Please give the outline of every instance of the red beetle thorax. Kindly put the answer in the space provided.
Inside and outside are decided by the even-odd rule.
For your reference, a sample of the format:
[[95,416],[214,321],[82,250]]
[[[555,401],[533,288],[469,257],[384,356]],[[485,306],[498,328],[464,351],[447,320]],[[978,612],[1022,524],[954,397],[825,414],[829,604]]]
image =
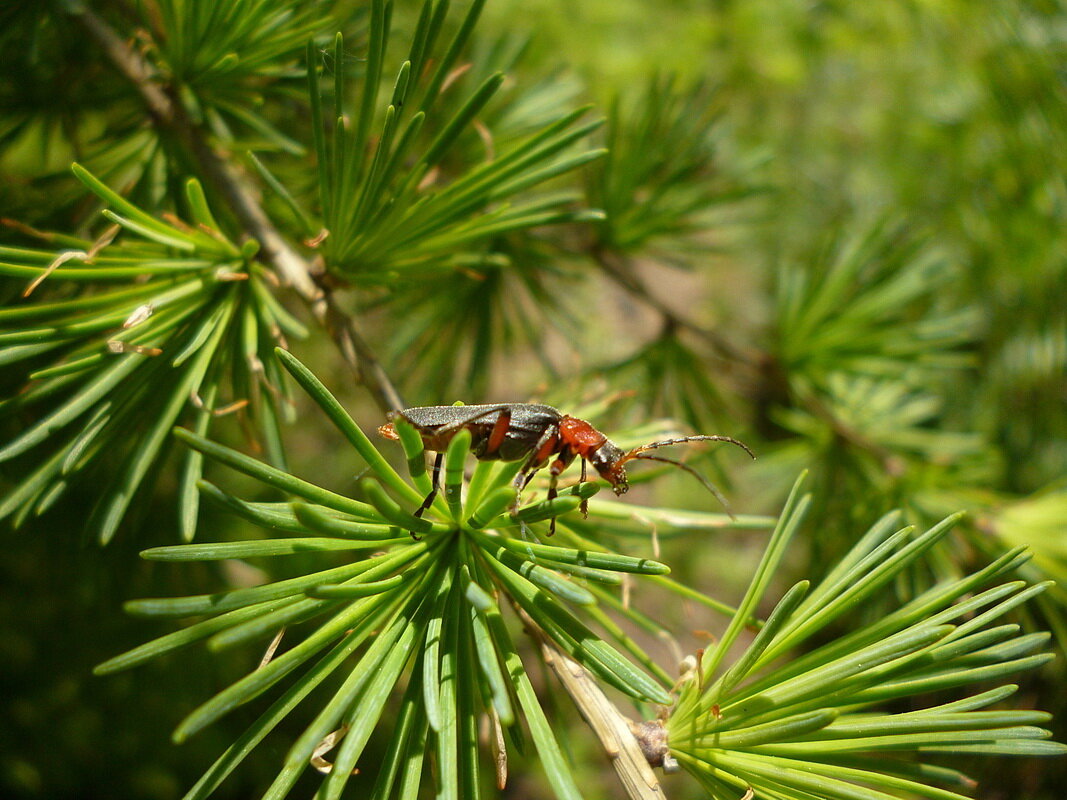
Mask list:
[[559,424],[560,439],[577,455],[583,458],[588,458],[607,441],[607,437],[596,429],[589,423],[583,420],[565,415]]

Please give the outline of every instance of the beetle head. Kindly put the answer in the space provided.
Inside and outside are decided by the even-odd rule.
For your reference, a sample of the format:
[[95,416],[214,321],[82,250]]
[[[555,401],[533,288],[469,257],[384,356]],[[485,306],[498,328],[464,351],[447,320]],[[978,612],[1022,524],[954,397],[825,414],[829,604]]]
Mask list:
[[597,471],[612,487],[616,495],[620,495],[628,491],[628,485],[626,472],[622,464],[626,457],[623,451],[612,442],[607,440],[588,455],[588,459],[590,463]]

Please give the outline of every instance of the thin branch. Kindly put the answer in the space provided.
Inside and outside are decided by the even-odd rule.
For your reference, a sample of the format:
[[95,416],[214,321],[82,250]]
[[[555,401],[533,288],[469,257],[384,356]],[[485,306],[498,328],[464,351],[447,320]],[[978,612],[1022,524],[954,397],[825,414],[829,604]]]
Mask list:
[[879,461],[883,470],[890,476],[898,477],[906,470],[906,464],[901,457],[864,434],[837,416],[826,402],[813,392],[805,392],[797,399],[801,402],[805,403],[810,411],[829,425],[833,434],[846,443],[866,452]]
[[370,391],[381,410],[385,412],[404,409],[406,405],[386,372],[368,344],[358,333],[350,316],[337,306],[332,293],[324,292],[312,305],[313,314],[320,320],[340,351],[344,360],[356,374],[358,380]]
[[760,354],[740,347],[725,337],[700,325],[675,311],[652,293],[637,274],[633,264],[626,256],[600,247],[590,248],[589,254],[606,275],[634,297],[657,312],[668,327],[688,330],[708,343],[716,356],[735,364],[750,367],[760,362]]
[[[631,800],[666,800],[665,794],[652,767],[672,763],[664,735],[654,743],[645,740],[646,723],[636,723],[619,711],[584,667],[559,649],[522,607],[512,600],[512,607],[521,620],[527,633],[539,643],[546,664],[553,670],[579,710],[583,718],[596,735]],[[651,726],[663,730],[657,722]]]
[[[658,754],[659,764],[663,764],[663,753],[651,753],[637,737],[644,729],[621,713],[582,666],[560,650],[544,636],[539,633],[542,652],[546,662],[555,673],[610,758],[612,765],[631,800],[665,800],[665,793],[650,765]],[[654,723],[653,727],[663,728]]]
[[405,404],[368,344],[359,333],[351,317],[337,306],[331,293],[318,284],[312,264],[285,240],[259,204],[254,191],[239,172],[209,144],[206,132],[192,120],[183,105],[160,85],[151,66],[101,19],[89,9],[79,5],[70,11],[98,43],[115,66],[136,87],[157,127],[169,131],[187,149],[206,177],[224,198],[248,235],[259,242],[261,256],[278,274],[283,283],[293,289],[308,305],[314,317],[327,331],[355,376],[370,392],[383,411],[402,409]]

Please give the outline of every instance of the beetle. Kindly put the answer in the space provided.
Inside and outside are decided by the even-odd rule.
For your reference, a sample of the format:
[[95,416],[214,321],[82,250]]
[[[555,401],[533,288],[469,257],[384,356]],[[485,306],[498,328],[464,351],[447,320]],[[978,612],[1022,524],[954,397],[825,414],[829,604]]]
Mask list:
[[[413,515],[420,517],[431,505],[438,491],[444,451],[454,436],[464,429],[471,432],[471,452],[480,460],[525,461],[514,481],[517,492],[521,492],[536,473],[556,457],[549,468],[550,481],[547,499],[557,497],[557,478],[577,458],[581,459],[581,482],[585,482],[587,461],[610,484],[616,495],[623,495],[629,489],[625,467],[627,461],[642,459],[670,463],[689,472],[722,501],[720,493],[700,474],[684,463],[661,456],[645,455],[648,451],[670,445],[699,441],[721,441],[736,445],[755,458],[750,448],[739,440],[723,435],[695,435],[656,441],[624,451],[587,421],[564,414],[554,407],[541,404],[507,403],[494,404],[417,407],[391,412],[387,416],[391,421],[377,429],[384,438],[395,440],[399,438],[392,420],[403,419],[413,426],[420,435],[425,449],[436,452],[431,491]],[[550,523],[549,536],[555,532],[555,518]]]

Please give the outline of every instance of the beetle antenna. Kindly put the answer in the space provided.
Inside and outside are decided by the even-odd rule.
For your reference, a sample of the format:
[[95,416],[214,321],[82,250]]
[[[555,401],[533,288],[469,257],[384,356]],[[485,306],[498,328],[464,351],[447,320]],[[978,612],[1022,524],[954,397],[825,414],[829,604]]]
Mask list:
[[645,460],[652,460],[660,462],[672,464],[684,470],[697,478],[706,489],[716,497],[732,520],[736,520],[735,516],[732,512],[728,502],[724,495],[706,478],[701,474],[690,466],[680,461],[674,460],[666,457],[635,454],[631,458]]
[[735,519],[726,499],[720,491],[701,474],[688,465],[680,461],[660,456],[644,455],[647,451],[666,446],[696,441],[721,441],[733,444],[741,448],[754,459],[755,455],[751,449],[741,441],[725,435],[694,435],[683,437],[658,441],[634,448],[628,452],[616,462],[617,466],[634,459],[651,460],[667,463],[677,466],[696,477],[706,489],[717,498],[731,518]]
[[694,435],[654,442],[632,449],[624,456],[623,461],[639,457],[639,454],[649,450],[671,445],[696,441],[721,441],[733,444],[741,448],[755,460],[755,454],[746,444],[732,437],[721,435]]

